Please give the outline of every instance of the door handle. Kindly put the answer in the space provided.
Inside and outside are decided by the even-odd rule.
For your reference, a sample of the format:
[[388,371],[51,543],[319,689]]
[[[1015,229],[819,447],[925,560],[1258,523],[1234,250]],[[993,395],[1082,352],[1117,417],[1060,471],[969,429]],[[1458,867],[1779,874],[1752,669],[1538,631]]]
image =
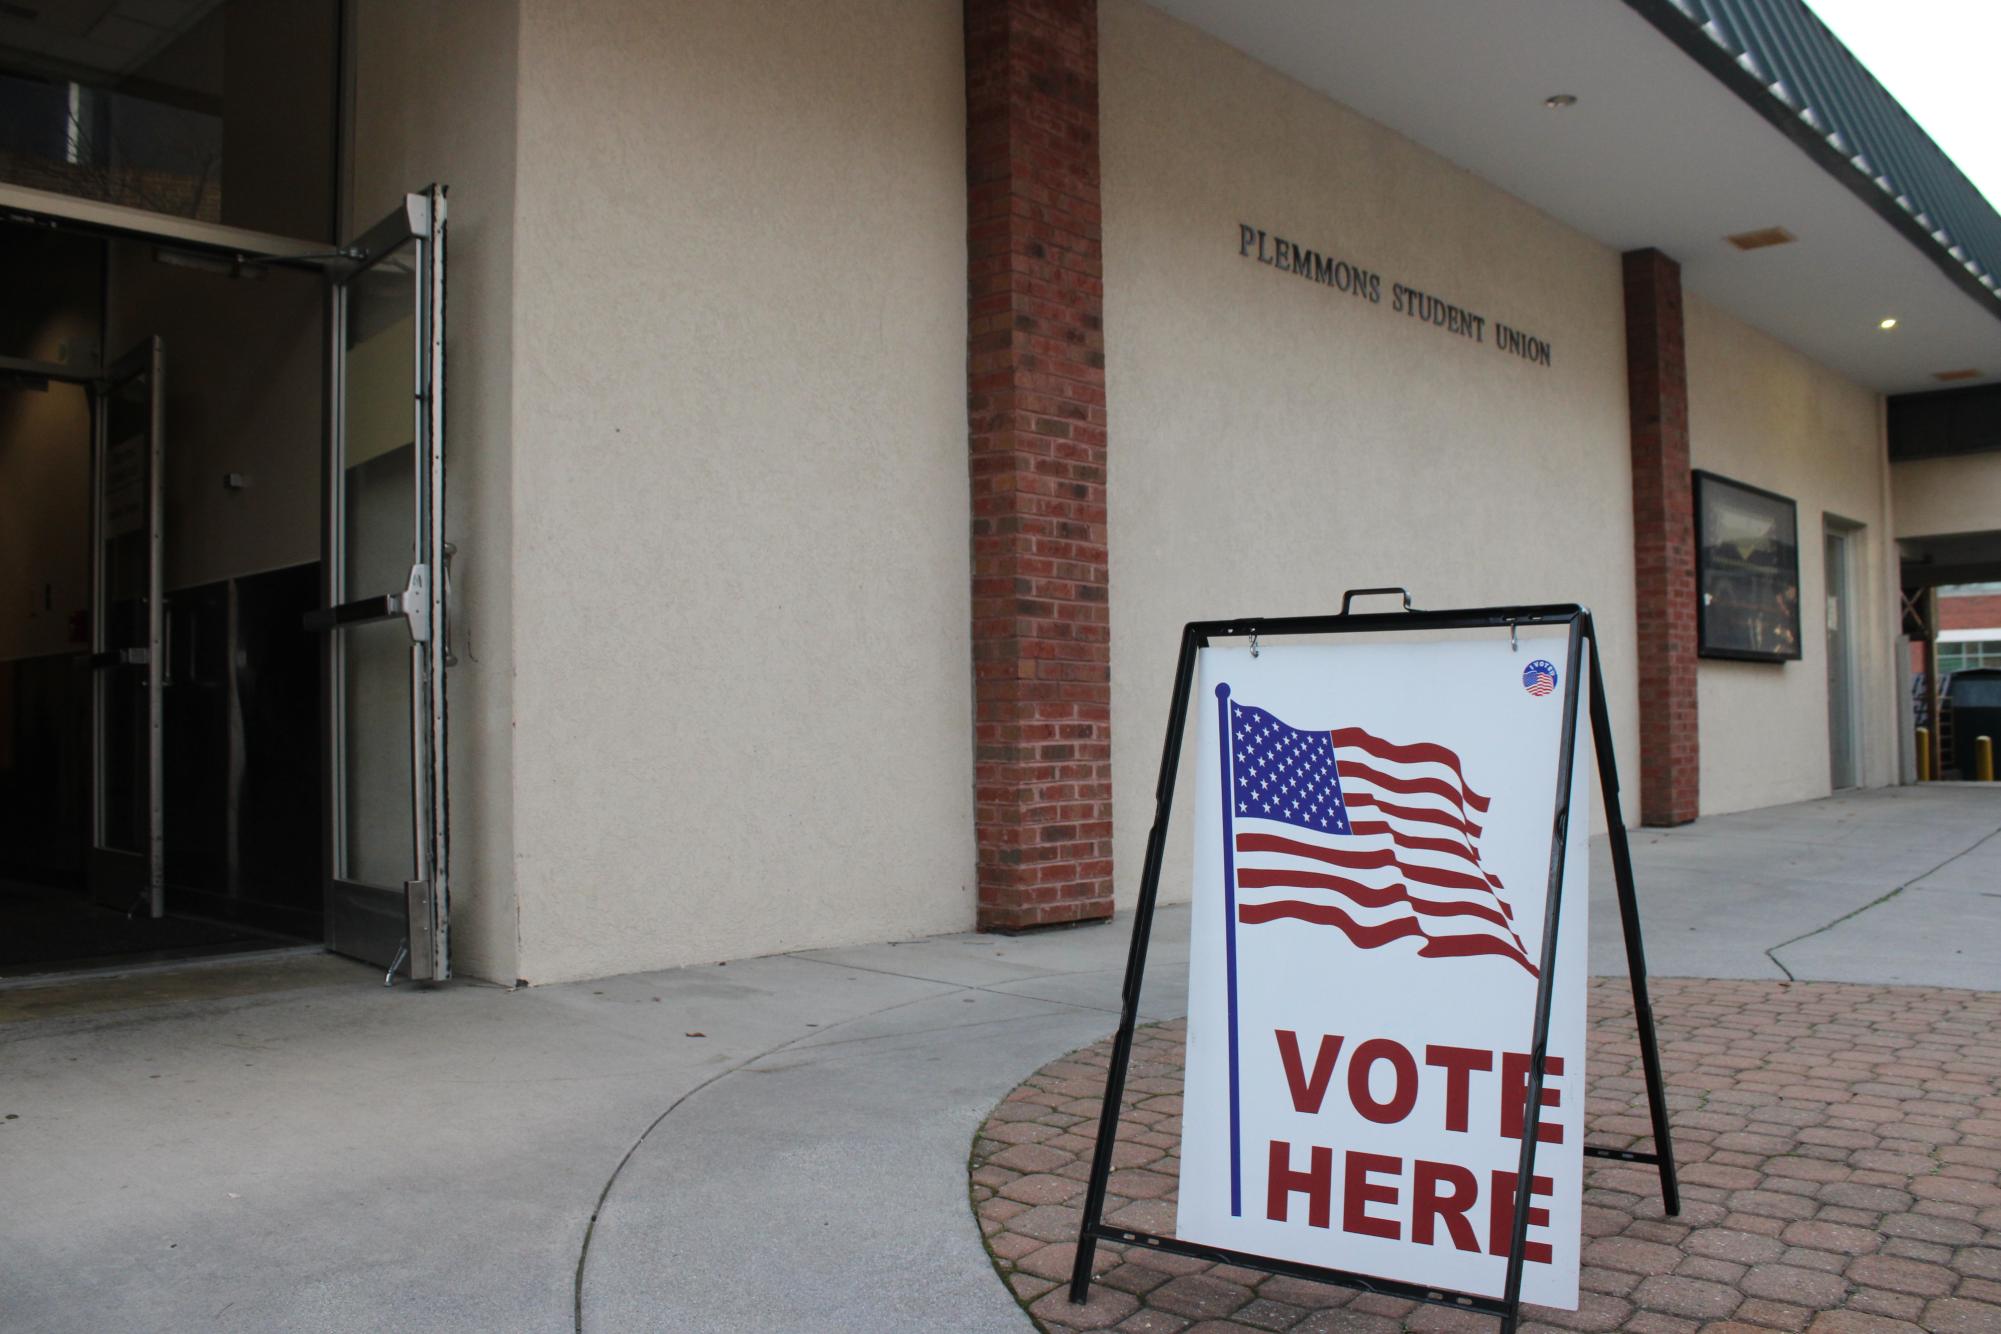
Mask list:
[[122,666],[146,666],[150,664],[150,650],[144,647],[129,647],[122,649],[93,653],[90,658],[90,665],[95,670],[102,670]]
[[399,595],[394,595],[400,610],[407,620],[413,643],[429,642],[431,629],[428,591],[429,572],[426,566],[416,563],[411,568],[406,589]]
[[402,616],[400,595],[385,595],[352,601],[307,613],[302,620],[303,629],[313,632],[324,631]]
[[302,627],[309,632],[319,632],[401,617],[407,620],[413,642],[422,643],[429,640],[428,573],[424,565],[411,566],[408,585],[401,593],[382,595],[352,601],[307,613],[302,620]]

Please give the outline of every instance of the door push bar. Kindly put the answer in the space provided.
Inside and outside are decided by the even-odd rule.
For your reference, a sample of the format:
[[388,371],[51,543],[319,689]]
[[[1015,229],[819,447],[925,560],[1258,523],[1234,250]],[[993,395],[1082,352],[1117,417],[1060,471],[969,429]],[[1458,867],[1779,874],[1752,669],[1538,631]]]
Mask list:
[[401,617],[406,618],[413,643],[427,643],[430,637],[429,582],[428,570],[423,564],[411,566],[406,589],[401,592],[356,600],[308,613],[303,619],[303,629],[315,632]]

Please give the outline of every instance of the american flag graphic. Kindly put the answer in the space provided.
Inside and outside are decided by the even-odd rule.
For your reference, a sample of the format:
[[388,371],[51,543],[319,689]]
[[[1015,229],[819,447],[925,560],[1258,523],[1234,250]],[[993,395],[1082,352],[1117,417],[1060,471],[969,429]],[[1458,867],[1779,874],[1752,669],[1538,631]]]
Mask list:
[[1537,660],[1530,663],[1523,673],[1523,684],[1529,695],[1540,698],[1549,695],[1554,689],[1556,682],[1555,670],[1552,664],[1545,660]]
[[1482,863],[1479,841],[1490,800],[1467,784],[1458,755],[1443,744],[1392,741],[1355,727],[1312,732],[1294,728],[1255,706],[1229,701],[1226,739],[1226,876],[1233,877],[1237,922],[1246,927],[1287,920],[1335,928],[1361,949],[1414,939],[1423,958],[1499,956],[1537,977],[1500,882]]

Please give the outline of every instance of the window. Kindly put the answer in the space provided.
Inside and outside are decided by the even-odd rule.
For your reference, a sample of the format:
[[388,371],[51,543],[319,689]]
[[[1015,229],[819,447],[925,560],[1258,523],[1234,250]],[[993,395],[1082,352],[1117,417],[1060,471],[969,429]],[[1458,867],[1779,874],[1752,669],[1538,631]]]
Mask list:
[[2001,668],[2001,639],[1941,642],[1937,646],[1938,669],[1941,675],[1972,668]]
[[91,5],[8,6],[0,21],[0,182],[186,218],[311,240],[329,240],[333,224],[340,0],[105,0]]

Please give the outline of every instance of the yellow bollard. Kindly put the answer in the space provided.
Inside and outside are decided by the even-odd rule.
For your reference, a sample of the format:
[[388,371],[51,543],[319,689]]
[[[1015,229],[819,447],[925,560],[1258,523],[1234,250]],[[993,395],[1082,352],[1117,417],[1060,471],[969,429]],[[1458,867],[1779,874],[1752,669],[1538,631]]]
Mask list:
[[1995,781],[1992,737],[1982,735],[1974,740],[1974,776],[1978,781],[1989,782]]
[[1916,745],[1917,777],[1919,782],[1932,781],[1931,766],[1932,757],[1930,741],[1930,728],[1921,726],[1916,729]]

